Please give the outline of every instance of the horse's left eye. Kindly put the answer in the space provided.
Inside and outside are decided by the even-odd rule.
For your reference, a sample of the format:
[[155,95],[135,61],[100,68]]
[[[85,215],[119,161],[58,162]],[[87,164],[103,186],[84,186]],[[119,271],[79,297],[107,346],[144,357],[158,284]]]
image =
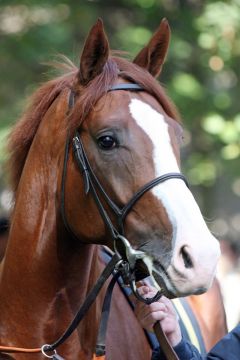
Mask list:
[[116,147],[117,145],[117,141],[112,136],[106,135],[107,136],[102,136],[99,138],[98,139],[98,144],[101,149],[106,150],[110,150]]

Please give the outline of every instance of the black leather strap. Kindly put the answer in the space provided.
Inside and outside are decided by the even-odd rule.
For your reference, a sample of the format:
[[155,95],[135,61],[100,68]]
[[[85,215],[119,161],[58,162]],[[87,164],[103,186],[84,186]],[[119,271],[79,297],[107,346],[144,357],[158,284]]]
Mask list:
[[123,84],[118,84],[111,86],[108,90],[108,92],[119,90],[136,91],[145,91],[145,89],[141,86],[139,84],[127,83],[121,83]]
[[114,275],[111,281],[108,286],[105,296],[103,305],[102,310],[100,323],[96,345],[95,352],[96,356],[101,356],[105,355],[105,348],[106,340],[107,326],[110,312],[110,308],[111,304],[113,290],[116,283],[120,275],[120,273],[116,273],[118,274]]
[[[104,197],[107,203],[114,213],[119,216],[121,215],[121,211],[119,208],[111,199],[107,194],[94,172],[89,161],[82,143],[81,138],[78,132],[77,131],[73,140],[73,147],[74,149],[76,145],[76,143],[79,150],[76,154],[76,157],[80,155],[81,161],[83,161],[85,167],[87,167],[87,175],[97,187],[98,189]],[[77,161],[78,163],[78,158]]]
[[[152,188],[159,184],[171,179],[179,179],[185,182],[186,186],[190,187],[189,186],[187,181],[183,174],[179,173],[168,173],[154,179],[146,184],[136,192],[133,196],[123,208],[119,208],[108,195],[101,184],[97,177],[93,171],[83,146],[80,136],[77,131],[73,140],[73,145],[75,157],[84,178],[85,188],[86,194],[90,190],[93,196],[98,207],[100,213],[105,223],[110,230],[115,239],[120,232],[123,236],[124,228],[124,221],[127,215],[137,201],[148,191]],[[97,191],[101,193],[107,203],[114,213],[117,219],[117,224],[119,225],[119,229],[115,228],[98,196]]]
[[[96,188],[94,184],[94,180],[96,179],[96,176],[92,177],[91,175],[93,172],[90,166],[81,141],[80,137],[77,132],[73,140],[73,148],[76,160],[84,177],[85,190],[86,194],[90,191],[94,199],[100,214],[105,224],[109,230],[113,239],[116,239],[118,232],[114,226],[107,213],[98,195]],[[100,183],[97,181],[98,189],[103,194],[109,199],[110,199],[104,191]]]
[[171,179],[179,179],[184,181],[187,187],[189,187],[188,183],[184,175],[180,173],[168,173],[154,179],[146,184],[140,189],[136,192],[126,205],[121,209],[122,214],[121,216],[123,221],[128,213],[136,202],[148,191],[152,188],[159,184]]
[[67,231],[73,238],[73,239],[78,240],[78,238],[70,226],[67,220],[65,212],[65,185],[66,181],[67,167],[69,151],[70,141],[69,142],[69,137],[68,135],[66,141],[65,145],[64,160],[62,176],[61,183],[61,203],[60,205],[62,218],[64,223],[64,225]]
[[84,182],[85,195],[86,193],[87,195],[90,189],[90,185],[89,173],[88,167],[85,161],[85,157],[83,153],[83,147],[79,137],[77,136],[76,135],[73,139],[73,148],[76,160],[80,170],[81,170],[83,176]]
[[105,268],[98,279],[95,285],[89,293],[86,298],[84,302],[77,313],[69,326],[64,333],[57,341],[50,345],[46,345],[44,349],[46,352],[55,350],[55,349],[67,340],[67,339],[77,327],[80,322],[85,315],[92,304],[95,300],[106,281],[113,272],[117,264],[120,260],[120,258],[116,255],[114,255],[111,260]]

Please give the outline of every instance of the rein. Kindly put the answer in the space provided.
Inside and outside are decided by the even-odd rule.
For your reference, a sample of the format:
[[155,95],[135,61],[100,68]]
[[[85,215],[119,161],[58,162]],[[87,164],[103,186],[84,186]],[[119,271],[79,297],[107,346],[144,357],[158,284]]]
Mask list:
[[[110,305],[113,287],[118,277],[121,276],[125,284],[130,286],[133,293],[139,300],[147,304],[157,301],[162,295],[160,291],[151,299],[146,299],[141,296],[137,290],[136,281],[140,280],[149,275],[147,265],[145,262],[147,255],[142,251],[133,249],[124,235],[124,220],[136,202],[148,191],[157,185],[171,179],[180,179],[188,186],[186,178],[180,173],[168,173],[154,179],[147,183],[134,194],[127,204],[120,208],[113,201],[108,195],[97,178],[91,166],[82,143],[79,133],[77,131],[72,141],[72,145],[75,158],[83,177],[85,194],[91,193],[103,220],[112,237],[115,253],[112,258],[103,271],[69,326],[60,338],[52,344],[45,344],[41,348],[29,349],[0,346],[0,353],[42,353],[45,357],[57,360],[65,360],[55,352],[57,347],[64,343],[77,327],[84,316],[98,295],[103,286],[109,277],[113,274],[113,278],[109,285],[104,302],[103,308],[109,312]],[[65,184],[70,143],[70,139],[67,137],[65,149],[62,180],[61,195],[61,209],[63,221],[67,230],[75,238],[77,238],[67,221],[65,211]],[[175,360],[179,359],[169,343],[158,322],[154,326],[154,330],[162,349],[168,360]],[[105,337],[108,315],[101,321],[98,342],[100,349],[99,356],[105,354]],[[115,85],[109,88],[107,92],[120,90],[127,91],[145,91],[145,89],[138,84],[125,83]],[[100,193],[116,217],[117,220],[118,230],[113,224],[97,193]],[[74,106],[74,93],[71,89],[68,105],[68,112],[70,112]],[[139,259],[145,264],[146,270],[144,274],[135,268]],[[48,354],[52,352],[52,355]]]

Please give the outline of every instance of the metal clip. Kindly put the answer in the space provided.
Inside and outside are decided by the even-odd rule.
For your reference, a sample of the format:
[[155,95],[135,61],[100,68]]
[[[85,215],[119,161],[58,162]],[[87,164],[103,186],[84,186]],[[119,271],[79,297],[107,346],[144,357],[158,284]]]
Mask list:
[[115,267],[116,272],[119,272],[121,275],[124,285],[129,285],[131,274],[129,263],[126,261],[122,260],[118,262]]
[[56,360],[64,360],[64,358],[63,358],[59,355],[58,355],[56,350],[54,348],[53,353],[52,355],[49,355],[45,352],[50,350],[48,349],[51,348],[51,345],[47,344],[45,344],[41,347],[41,351],[44,356],[51,359]]
[[54,354],[52,358],[54,360],[64,360],[64,358],[57,354]]
[[[118,234],[115,240],[114,244],[114,248],[116,253],[120,254],[120,256],[124,258],[129,264],[131,270],[134,270],[136,262],[138,259],[142,259],[146,256],[144,252],[142,251],[133,249],[127,239],[123,236],[119,234]],[[122,253],[123,251],[123,255]]]
[[73,139],[73,148],[76,160],[81,171],[83,175],[84,183],[85,194],[88,194],[89,190],[90,190],[89,175],[88,169],[84,156],[82,145],[80,139],[78,135],[76,135]]

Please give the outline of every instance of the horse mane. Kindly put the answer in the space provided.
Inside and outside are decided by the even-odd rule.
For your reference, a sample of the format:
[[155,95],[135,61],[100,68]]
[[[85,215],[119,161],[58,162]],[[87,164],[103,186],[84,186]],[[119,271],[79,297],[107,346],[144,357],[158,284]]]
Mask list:
[[79,127],[82,121],[91,110],[96,102],[101,98],[114,83],[119,76],[128,81],[139,84],[158,100],[167,114],[174,119],[178,121],[179,117],[177,110],[166,95],[161,85],[145,70],[121,57],[113,56],[108,59],[103,69],[102,73],[97,76],[86,86],[82,87],[77,83],[79,70],[71,61],[64,57],[64,63],[52,63],[54,67],[62,68],[65,74],[47,82],[37,89],[30,99],[30,104],[23,115],[16,124],[10,134],[8,143],[9,157],[8,165],[10,176],[10,183],[14,192],[16,192],[21,176],[27,156],[34,138],[42,119],[51,105],[61,92],[66,89],[71,89],[75,93],[76,103],[71,113],[67,122],[68,129],[72,134],[75,129]]
[[67,63],[58,63],[56,62],[51,65],[56,68],[61,68],[66,72],[63,75],[49,81],[40,86],[30,98],[29,100],[29,104],[22,116],[15,125],[9,135],[8,142],[9,161],[7,165],[10,177],[10,184],[14,192],[16,192],[28,153],[34,138],[42,119],[53,102],[64,89],[71,87],[72,82],[78,70],[73,64]]

